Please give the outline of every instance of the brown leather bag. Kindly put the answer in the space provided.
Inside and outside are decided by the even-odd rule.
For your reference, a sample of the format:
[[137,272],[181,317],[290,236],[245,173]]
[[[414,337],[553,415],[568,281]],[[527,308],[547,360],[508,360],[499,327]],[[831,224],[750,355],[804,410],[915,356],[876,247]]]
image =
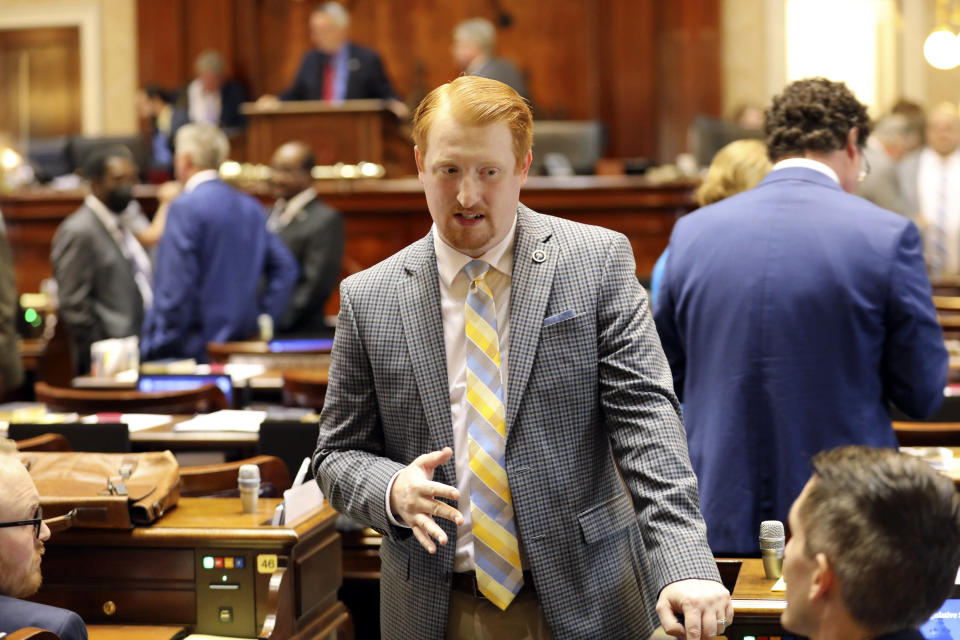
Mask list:
[[125,454],[117,453],[61,452],[23,452],[19,456],[27,467],[37,487],[45,518],[69,515],[72,526],[99,528],[131,528],[152,523],[177,504],[179,497],[179,466],[171,451]]

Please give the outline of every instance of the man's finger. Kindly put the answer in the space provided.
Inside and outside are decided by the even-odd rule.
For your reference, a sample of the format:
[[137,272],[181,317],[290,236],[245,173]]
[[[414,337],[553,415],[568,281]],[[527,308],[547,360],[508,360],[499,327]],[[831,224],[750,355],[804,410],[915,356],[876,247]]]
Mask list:
[[449,460],[453,453],[451,447],[446,447],[441,450],[423,454],[414,460],[414,464],[421,467],[430,472],[435,468],[445,463]]
[[443,502],[436,500],[432,500],[429,505],[424,511],[435,517],[440,517],[451,521],[459,527],[463,522],[463,517],[459,510]]
[[436,552],[436,547],[428,535],[418,526],[413,526],[412,529],[414,535],[424,549],[431,555]]
[[448,539],[446,534],[429,515],[423,514],[418,514],[415,518],[416,524],[427,534],[441,545],[445,545],[447,543]]
[[702,612],[695,604],[689,602],[684,604],[683,608],[685,636],[686,640],[699,640],[702,636],[702,622],[701,618]]
[[416,486],[416,490],[422,497],[430,499],[435,497],[442,498],[446,498],[452,500],[459,500],[460,495],[456,487],[432,481],[427,481],[421,483]]
[[669,601],[661,600],[656,607],[657,612],[664,630],[667,634],[676,637],[682,637],[684,628],[672,611]]

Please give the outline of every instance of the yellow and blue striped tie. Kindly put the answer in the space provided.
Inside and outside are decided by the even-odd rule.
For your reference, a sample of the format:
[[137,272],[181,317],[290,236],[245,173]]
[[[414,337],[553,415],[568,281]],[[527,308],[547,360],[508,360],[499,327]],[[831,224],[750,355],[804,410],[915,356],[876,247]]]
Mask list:
[[477,583],[482,594],[502,610],[508,606],[523,585],[523,577],[511,495],[505,468],[505,443],[506,433],[498,331],[495,304],[491,290],[483,279],[491,266],[481,260],[473,260],[463,268],[471,283],[465,305],[466,355],[468,430],[472,527]]

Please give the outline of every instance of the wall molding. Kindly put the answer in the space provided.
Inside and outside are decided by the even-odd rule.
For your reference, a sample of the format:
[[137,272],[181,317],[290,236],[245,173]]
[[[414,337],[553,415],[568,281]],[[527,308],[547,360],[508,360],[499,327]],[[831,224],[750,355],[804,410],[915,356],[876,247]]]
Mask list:
[[103,131],[103,99],[101,39],[101,10],[98,4],[72,4],[66,5],[38,2],[34,2],[27,5],[4,8],[0,15],[0,30],[10,30],[49,27],[75,27],[79,29],[82,108],[82,130],[84,136],[100,136]]

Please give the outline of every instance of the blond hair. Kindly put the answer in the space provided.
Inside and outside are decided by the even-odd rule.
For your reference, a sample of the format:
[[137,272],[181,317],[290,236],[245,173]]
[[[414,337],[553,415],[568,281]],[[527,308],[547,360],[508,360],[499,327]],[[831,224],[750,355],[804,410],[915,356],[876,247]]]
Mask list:
[[432,90],[421,102],[414,113],[412,137],[422,156],[427,153],[427,141],[430,128],[439,111],[445,108],[458,123],[470,126],[481,126],[502,123],[508,125],[513,141],[513,150],[519,170],[533,145],[533,118],[529,105],[515,90],[502,82],[476,76],[461,76]]
[[768,157],[766,145],[759,139],[742,139],[729,143],[716,153],[705,177],[695,195],[697,202],[702,206],[717,202],[745,190],[751,189],[759,183],[773,166]]

